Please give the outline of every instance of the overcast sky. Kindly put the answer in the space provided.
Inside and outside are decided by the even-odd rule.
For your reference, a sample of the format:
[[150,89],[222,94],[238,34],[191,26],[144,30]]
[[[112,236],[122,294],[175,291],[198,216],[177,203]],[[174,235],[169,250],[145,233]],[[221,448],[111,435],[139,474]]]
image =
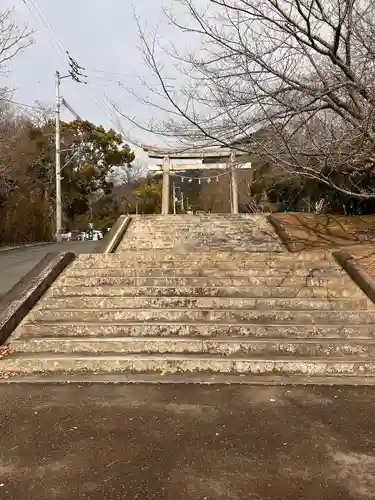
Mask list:
[[[162,29],[166,22],[162,14],[162,5],[170,4],[173,0],[136,0],[133,5],[131,0],[63,0],[4,0],[7,7],[14,7],[16,21],[21,25],[25,23],[35,30],[35,44],[19,55],[11,64],[11,73],[0,85],[15,88],[14,98],[24,103],[33,103],[37,101],[53,105],[55,96],[54,75],[57,68],[62,74],[66,74],[68,68],[67,61],[55,46],[56,38],[46,26],[44,30],[35,8],[40,7],[45,18],[56,32],[63,46],[81,65],[88,69],[89,80],[94,86],[94,92],[104,100],[104,94],[119,103],[124,110],[139,112],[139,108],[132,97],[119,87],[116,81],[120,80],[125,86],[138,87],[136,76],[148,74],[137,47],[139,43],[136,24],[133,15],[134,8],[141,19],[151,26],[159,25]],[[75,110],[84,118],[107,127],[112,126],[111,118],[98,104],[89,86],[77,84],[65,78],[62,83],[62,94]],[[68,119],[71,115],[64,111],[63,119]]]

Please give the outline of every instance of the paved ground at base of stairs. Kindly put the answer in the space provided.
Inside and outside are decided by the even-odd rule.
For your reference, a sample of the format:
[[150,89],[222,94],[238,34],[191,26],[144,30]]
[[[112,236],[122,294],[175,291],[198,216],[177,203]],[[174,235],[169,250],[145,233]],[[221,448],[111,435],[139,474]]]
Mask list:
[[244,499],[249,500],[358,500],[375,498],[375,392],[373,388],[306,387],[263,387],[171,385],[167,386],[143,385],[1,385],[0,390],[1,439],[0,444],[0,497],[9,500],[75,500],[79,499],[198,500]]

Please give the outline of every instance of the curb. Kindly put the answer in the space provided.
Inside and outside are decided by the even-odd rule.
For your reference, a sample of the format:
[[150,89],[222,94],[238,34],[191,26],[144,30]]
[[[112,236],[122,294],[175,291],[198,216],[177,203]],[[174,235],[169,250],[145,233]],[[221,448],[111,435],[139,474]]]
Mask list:
[[132,218],[129,216],[121,215],[111,229],[105,236],[98,245],[92,252],[94,254],[105,254],[114,253],[125,234],[131,222]]
[[352,254],[346,250],[338,250],[340,251],[335,251],[331,254],[336,260],[340,266],[344,269],[351,278],[357,285],[369,298],[369,299],[375,303],[375,280],[367,272],[358,262]]
[[290,253],[295,253],[299,251],[295,249],[294,249],[289,237],[285,229],[280,223],[277,219],[277,218],[272,215],[267,216],[267,221],[271,224],[282,243]]
[[14,330],[65,268],[76,258],[76,254],[71,252],[62,252],[58,253],[49,253],[28,273],[6,294],[0,300],[0,345],[4,343]]

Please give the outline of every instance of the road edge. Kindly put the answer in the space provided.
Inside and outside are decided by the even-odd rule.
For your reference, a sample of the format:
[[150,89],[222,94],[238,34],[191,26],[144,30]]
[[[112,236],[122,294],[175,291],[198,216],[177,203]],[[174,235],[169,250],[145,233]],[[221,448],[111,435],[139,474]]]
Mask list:
[[10,246],[4,247],[0,247],[0,254],[5,253],[6,253],[25,248],[29,248],[42,246],[49,245],[55,243],[52,241],[48,241],[50,242],[42,242],[34,243],[19,245]]
[[68,265],[75,260],[76,254],[72,252],[60,252],[58,253],[49,253],[43,257],[39,263],[11,288],[0,300],[0,345],[6,341],[14,330],[42,296],[45,292]]

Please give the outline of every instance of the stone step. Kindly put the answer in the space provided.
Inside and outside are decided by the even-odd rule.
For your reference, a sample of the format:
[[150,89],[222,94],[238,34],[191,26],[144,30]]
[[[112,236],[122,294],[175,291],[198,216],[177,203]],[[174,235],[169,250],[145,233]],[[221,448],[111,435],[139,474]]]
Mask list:
[[316,325],[333,323],[346,324],[370,324],[375,322],[375,311],[348,310],[344,311],[287,310],[247,310],[181,309],[177,308],[171,309],[144,309],[138,308],[124,309],[66,309],[52,310],[44,308],[31,311],[29,321],[43,322],[50,321],[65,321],[76,322],[93,321],[114,322],[139,321],[174,322],[185,321],[199,322],[203,321],[220,323],[221,322],[232,322],[236,323],[257,322],[261,324],[289,322],[295,322],[301,324],[312,323]]
[[337,338],[327,339],[285,339],[275,338],[259,339],[238,337],[234,338],[213,338],[149,337],[107,337],[91,338],[83,337],[67,338],[46,337],[12,341],[10,345],[10,352],[14,352],[75,353],[109,354],[136,353],[160,354],[165,353],[190,353],[249,356],[262,356],[266,355],[279,356],[308,356],[314,357],[318,356],[339,357],[345,356],[372,357],[375,353],[375,339],[358,340]]
[[178,230],[189,230],[197,232],[205,232],[205,234],[217,234],[226,231],[233,231],[234,233],[245,232],[245,231],[256,235],[276,235],[272,225],[263,225],[259,227],[250,220],[245,220],[233,221],[228,220],[214,221],[206,221],[192,220],[190,221],[186,221],[166,223],[159,222],[157,223],[148,223],[134,222],[129,226],[128,231],[132,233],[145,233],[148,229],[152,232],[169,234],[168,229],[173,234],[178,232]]
[[204,229],[199,231],[193,231],[187,228],[188,229],[180,229],[174,233],[171,229],[169,233],[161,234],[153,233],[146,230],[145,231],[137,233],[128,232],[120,244],[133,241],[137,243],[148,242],[166,242],[170,243],[179,242],[194,241],[218,245],[227,245],[233,242],[237,242],[240,240],[246,239],[248,244],[259,245],[274,244],[279,245],[280,241],[273,236],[265,235],[260,235],[249,230],[245,231],[234,231],[231,229],[215,230],[215,233],[209,234]]
[[271,375],[280,376],[296,375],[321,376],[340,376],[344,375],[373,377],[375,373],[375,361],[371,361],[361,358],[349,358],[344,359],[335,357],[323,358],[316,358],[306,357],[269,359],[265,358],[248,358],[232,356],[198,355],[174,354],[153,355],[149,354],[111,355],[57,354],[48,354],[31,353],[11,355],[0,360],[0,376],[4,378],[14,375],[39,374],[43,375],[65,373],[69,374],[92,373],[157,373],[165,375],[170,374],[211,373]]
[[226,229],[220,232],[216,231],[215,234],[209,234],[205,231],[198,232],[187,229],[182,229],[173,234],[170,231],[168,235],[154,234],[146,230],[141,233],[127,233],[121,243],[121,245],[134,241],[137,244],[149,242],[167,243],[172,244],[176,242],[199,242],[217,246],[224,245],[223,251],[225,249],[225,245],[241,242],[241,240],[245,240],[250,245],[271,245],[280,246],[280,240],[266,235],[259,236],[249,231],[240,232],[236,232],[230,229]]
[[[142,337],[146,336],[151,337],[240,337],[265,338],[297,338],[306,339],[310,338],[323,339],[339,338],[352,339],[375,339],[375,326],[371,324],[361,324],[351,325],[327,323],[318,325],[310,324],[282,324],[278,323],[268,324],[253,323],[249,322],[238,324],[227,323],[213,324],[209,322],[148,322],[144,321],[126,322],[122,321],[110,322],[99,322],[92,321],[82,322],[62,321],[56,318],[56,320],[33,323],[24,323],[14,332],[12,339],[18,338],[57,337]],[[26,321],[30,321],[30,317],[26,317]]]
[[197,245],[191,247],[194,251],[201,249],[213,250],[217,249],[220,251],[246,245],[250,248],[254,248],[257,253],[257,248],[261,248],[265,249],[270,248],[270,252],[274,252],[274,248],[278,248],[280,244],[278,240],[262,239],[255,238],[248,234],[235,236],[230,232],[230,236],[226,236],[227,240],[224,240],[224,236],[221,238],[205,234],[195,236],[187,231],[185,236],[180,232],[180,237],[166,238],[153,238],[147,235],[137,237],[129,234],[120,243],[119,248],[131,248],[140,249],[150,247],[151,249],[153,244],[158,245],[163,245],[167,248],[181,245]]
[[232,226],[214,227],[209,228],[203,225],[195,227],[193,226],[167,227],[163,230],[157,231],[151,227],[134,230],[128,230],[123,241],[132,240],[146,241],[147,239],[154,240],[163,240],[170,241],[182,239],[200,239],[220,243],[226,243],[232,239],[245,238],[250,242],[258,243],[269,242],[280,243],[278,237],[273,233],[260,232],[251,228],[251,226],[247,227],[243,225],[237,228],[233,228]]
[[258,220],[262,221],[263,220],[267,221],[268,213],[255,214],[251,213],[241,213],[237,214],[227,213],[203,213],[201,214],[166,214],[168,215],[160,214],[152,214],[132,215],[131,217],[133,221],[154,220],[168,221],[175,220],[181,220],[190,219],[195,220],[201,218],[206,218],[210,220],[221,219],[239,219],[237,220],[245,219]]
[[274,287],[257,287],[252,286],[248,287],[244,286],[238,287],[192,287],[186,286],[177,288],[172,286],[157,287],[117,286],[93,286],[89,287],[81,286],[61,286],[54,284],[44,297],[153,297],[228,297],[251,298],[333,298],[366,298],[363,292],[354,283],[350,283],[348,286],[335,288],[319,287],[288,286]]
[[104,285],[121,286],[130,286],[157,287],[161,286],[186,287],[215,287],[268,286],[274,287],[297,286],[305,287],[309,286],[316,287],[324,286],[329,288],[352,286],[352,282],[348,276],[337,277],[333,278],[310,278],[298,276],[268,276],[235,278],[225,277],[220,278],[216,277],[142,277],[126,277],[104,276],[78,277],[66,276],[63,274],[54,282],[59,286],[79,286],[96,287]]
[[167,242],[195,240],[196,241],[205,241],[218,245],[225,244],[242,239],[246,239],[249,244],[280,244],[280,240],[273,234],[260,233],[252,231],[250,228],[243,230],[233,230],[233,228],[214,228],[211,232],[204,227],[198,229],[190,228],[169,228],[162,232],[156,232],[151,229],[145,229],[141,231],[127,231],[122,243],[133,240],[138,242],[145,241],[169,241]]
[[[157,269],[170,270],[187,267],[191,268],[210,269],[218,271],[221,270],[233,270],[242,271],[252,269],[262,269],[266,268],[275,270],[279,269],[283,272],[288,270],[325,269],[332,269],[341,270],[342,268],[334,261],[321,261],[317,262],[305,261],[288,262],[284,261],[271,260],[267,261],[255,259],[253,261],[250,256],[249,258],[240,262],[228,261],[215,261],[199,260],[187,263],[184,259],[176,260],[145,261],[139,260],[136,263],[137,269],[143,269],[152,271]],[[126,268],[134,269],[135,263],[133,259],[120,261],[111,257],[115,254],[103,254],[94,259],[88,260],[77,259],[71,268],[78,269],[96,268],[97,269],[111,269],[115,268],[128,269]]]
[[285,252],[275,253],[271,252],[265,253],[239,251],[235,252],[227,251],[209,251],[205,250],[199,251],[174,250],[173,252],[169,252],[162,250],[146,250],[141,252],[128,250],[119,252],[118,250],[113,254],[104,255],[98,254],[80,254],[77,261],[95,261],[106,259],[113,261],[125,262],[132,260],[138,262],[169,261],[207,263],[213,262],[230,261],[235,263],[260,261],[285,262],[293,264],[298,261],[315,262],[326,260],[335,261],[330,253],[315,252],[297,253],[293,254]]
[[0,384],[28,384],[44,386],[48,384],[58,385],[68,384],[107,384],[159,385],[167,385],[182,386],[187,384],[204,386],[212,388],[231,385],[246,386],[282,386],[286,388],[300,386],[306,387],[310,386],[319,387],[334,387],[339,388],[352,386],[357,387],[361,386],[366,387],[375,386],[375,377],[345,375],[325,376],[292,375],[288,374],[284,376],[270,374],[266,375],[248,374],[192,373],[182,376],[178,374],[138,373],[97,373],[82,373],[74,374],[64,373],[43,375],[39,374],[24,375],[20,374],[5,374],[4,378],[0,378]]
[[224,224],[177,224],[160,226],[146,225],[129,227],[126,234],[138,237],[145,237],[149,234],[154,237],[165,237],[169,239],[180,236],[185,233],[195,235],[202,235],[207,236],[213,233],[216,237],[219,235],[223,235],[228,236],[228,229],[231,235],[245,234],[252,235],[257,238],[278,239],[272,228],[267,231],[255,229],[251,223],[246,222],[242,222],[238,224],[228,223]]
[[164,231],[168,234],[168,229],[174,230],[182,228],[186,228],[199,231],[217,229],[217,230],[224,229],[243,230],[243,228],[258,234],[266,231],[270,233],[274,233],[273,228],[270,224],[266,223],[259,226],[249,219],[232,220],[218,219],[214,220],[206,219],[187,219],[189,220],[171,221],[133,221],[130,225],[128,231],[135,232],[140,231],[144,231],[148,229],[152,231],[160,232]]
[[299,269],[283,268],[250,268],[242,270],[228,269],[230,270],[205,268],[200,267],[196,268],[184,265],[183,267],[177,267],[173,269],[164,269],[159,267],[151,268],[144,268],[136,266],[135,268],[107,267],[99,267],[81,268],[74,266],[70,266],[64,273],[64,277],[102,277],[104,276],[113,277],[194,277],[236,278],[259,277],[279,277],[281,279],[288,276],[299,277],[303,277],[324,278],[329,279],[342,276],[347,276],[346,272],[342,269],[328,268],[316,269],[318,268],[303,268]]
[[169,234],[168,231],[175,233],[179,230],[189,230],[199,232],[204,232],[207,234],[215,234],[226,231],[240,232],[247,231],[257,235],[265,235],[277,237],[273,227],[270,225],[263,224],[259,227],[250,220],[240,220],[236,221],[230,220],[213,221],[196,219],[188,221],[157,222],[153,221],[149,222],[139,222],[133,221],[126,232],[133,233],[143,233],[149,230],[152,232]]
[[219,250],[225,248],[234,251],[259,252],[282,252],[284,250],[278,246],[271,244],[252,244],[245,241],[241,244],[235,245],[232,243],[216,245],[209,243],[201,243],[197,241],[177,241],[169,243],[167,242],[161,242],[159,243],[150,241],[140,242],[130,241],[128,242],[124,242],[119,245],[117,252],[121,252],[124,250],[132,250],[136,251],[149,250],[172,250],[179,247],[185,249],[190,248],[194,249],[199,248],[203,250],[208,249],[215,250],[215,249]]
[[127,230],[132,233],[136,232],[149,230],[157,232],[164,232],[168,235],[168,228],[173,232],[179,229],[189,229],[199,231],[204,231],[209,232],[227,230],[240,231],[247,230],[252,232],[255,234],[275,234],[273,227],[267,223],[259,226],[252,221],[247,219],[237,220],[208,220],[190,219],[192,220],[178,221],[168,221],[170,222],[156,221],[145,222],[137,221],[133,221]]
[[266,241],[279,240],[273,232],[268,233],[263,231],[254,230],[251,225],[241,224],[233,227],[233,224],[217,225],[204,225],[172,225],[166,226],[162,229],[156,229],[152,227],[139,227],[129,228],[124,239],[146,239],[149,235],[151,239],[163,239],[164,237],[168,240],[172,240],[181,238],[185,239],[186,237],[210,239],[214,241],[223,242],[228,241],[230,237],[236,238],[246,236],[249,240],[254,239],[258,242]]
[[280,240],[272,228],[263,228],[262,230],[254,229],[252,224],[246,223],[241,223],[236,225],[228,224],[199,224],[195,225],[191,224],[170,225],[156,228],[152,226],[135,227],[127,229],[125,239],[132,238],[146,238],[148,234],[153,239],[157,238],[161,240],[164,236],[168,239],[176,239],[190,237],[196,237],[210,239],[219,243],[227,241],[232,237],[236,239],[240,237],[246,237],[249,241],[254,240],[256,243],[264,241],[269,241],[280,242]]
[[144,215],[139,216],[133,215],[131,216],[132,220],[132,224],[150,223],[154,225],[156,220],[159,224],[165,223],[167,225],[173,222],[173,224],[183,221],[189,221],[206,220],[210,222],[215,221],[235,221],[249,221],[254,224],[255,221],[264,223],[265,224],[269,224],[267,220],[268,215],[264,214],[256,214],[243,213],[239,214],[176,214],[160,215],[162,214],[148,215],[150,216]]
[[175,233],[178,229],[188,229],[198,231],[217,231],[229,229],[235,231],[249,230],[255,234],[275,234],[272,225],[263,225],[260,227],[256,227],[253,222],[254,221],[244,219],[236,221],[232,220],[218,220],[214,221],[194,219],[196,220],[166,222],[160,221],[157,222],[153,221],[147,222],[133,221],[129,227],[128,231],[133,233],[136,232],[142,232],[148,230],[156,232],[164,232],[168,235],[168,229]]
[[148,235],[152,239],[158,239],[162,240],[165,236],[167,240],[191,238],[201,238],[219,243],[227,242],[232,238],[235,240],[239,238],[247,238],[249,242],[254,241],[255,243],[270,242],[274,241],[275,243],[280,241],[276,234],[272,230],[262,231],[254,230],[251,225],[242,224],[235,227],[231,224],[220,225],[174,226],[165,227],[163,230],[155,230],[155,228],[149,227],[129,229],[126,234],[125,239],[146,239]]
[[256,309],[265,310],[269,309],[304,310],[371,310],[375,312],[375,308],[372,302],[366,298],[350,299],[332,299],[328,300],[295,298],[239,298],[217,297],[71,297],[67,298],[47,297],[40,301],[35,311],[41,308],[50,310],[69,309],[109,309],[146,308],[213,309]]
[[[194,269],[213,269],[217,271],[221,270],[236,270],[240,271],[252,269],[292,270],[313,270],[317,269],[334,270],[342,270],[342,268],[333,262],[329,262],[322,265],[318,262],[308,261],[298,261],[294,262],[290,261],[278,262],[252,260],[238,262],[230,261],[207,261],[198,259],[195,261],[182,259],[168,260],[155,260],[129,259],[125,258],[121,260],[115,258],[105,259],[107,258],[99,259],[85,260],[76,259],[70,267],[80,269],[92,268],[119,269],[135,268],[144,269],[159,269],[174,270],[188,267]],[[112,254],[111,257],[117,257],[119,254]]]
[[192,221],[164,223],[159,222],[157,223],[148,223],[134,222],[129,226],[128,231],[130,233],[143,233],[149,230],[153,232],[169,234],[168,229],[172,233],[177,233],[178,230],[189,230],[209,234],[217,234],[228,230],[237,233],[246,231],[256,235],[275,235],[273,227],[264,225],[257,227],[252,221],[246,220],[233,221],[228,220],[216,221],[200,221],[196,220]]
[[208,229],[214,227],[244,227],[248,226],[254,229],[261,231],[265,229],[273,228],[267,220],[261,221],[255,221],[249,218],[228,219],[224,218],[218,219],[220,218],[204,217],[194,217],[196,218],[184,219],[147,220],[138,220],[132,219],[129,229],[145,228],[150,227],[155,229],[172,227],[171,228],[182,226],[205,227]]

